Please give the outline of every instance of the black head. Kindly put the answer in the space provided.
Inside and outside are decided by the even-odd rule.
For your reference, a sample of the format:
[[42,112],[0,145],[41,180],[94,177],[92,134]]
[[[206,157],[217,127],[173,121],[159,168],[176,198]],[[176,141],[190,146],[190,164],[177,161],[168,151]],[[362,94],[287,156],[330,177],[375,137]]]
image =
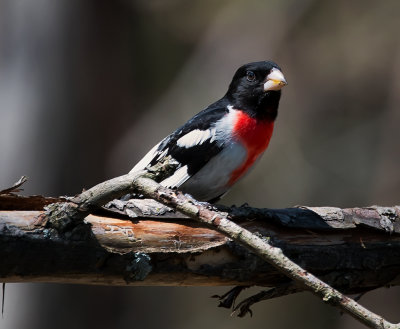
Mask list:
[[248,112],[251,116],[263,119],[270,119],[274,120],[276,118],[281,92],[281,88],[287,84],[279,66],[271,61],[263,61],[259,62],[255,62],[243,65],[236,72],[231,82],[226,96],[233,107]]

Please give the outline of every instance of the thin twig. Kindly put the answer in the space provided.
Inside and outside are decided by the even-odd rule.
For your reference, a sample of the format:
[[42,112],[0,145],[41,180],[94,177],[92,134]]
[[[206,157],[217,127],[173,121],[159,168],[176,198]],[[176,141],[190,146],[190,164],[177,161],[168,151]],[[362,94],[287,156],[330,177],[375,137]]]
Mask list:
[[250,307],[256,303],[267,300],[288,295],[291,294],[303,291],[303,289],[301,289],[292,282],[289,283],[281,284],[275,287],[270,288],[266,290],[263,290],[258,293],[247,298],[242,301],[237,305],[233,307],[232,315],[236,315],[239,317],[244,317],[248,312],[252,317],[252,312]]
[[145,196],[149,197],[176,209],[195,220],[210,226],[244,246],[278,269],[280,271],[321,298],[325,302],[338,307],[358,320],[371,328],[387,329],[400,328],[400,325],[391,323],[387,321],[380,316],[370,311],[350,298],[345,296],[338,291],[305,270],[285,256],[280,248],[275,247],[269,244],[267,240],[259,237],[229,220],[223,214],[213,211],[178,192],[165,188],[150,179],[143,177],[139,177],[131,184],[134,188]]
[[13,184],[14,185],[10,187],[2,190],[0,191],[0,195],[14,193],[20,192],[23,189],[18,189],[29,179],[25,176],[21,176],[19,180]]
[[126,174],[100,183],[76,196],[68,199],[71,202],[61,203],[55,203],[46,207],[48,222],[48,226],[55,228],[61,233],[70,229],[82,223],[83,219],[93,211],[99,208],[114,199],[120,198],[128,193],[136,192],[136,187],[132,185],[136,178],[141,177],[146,177],[159,182],[163,177],[168,176],[177,166],[177,162],[166,157],[165,161],[145,170]]

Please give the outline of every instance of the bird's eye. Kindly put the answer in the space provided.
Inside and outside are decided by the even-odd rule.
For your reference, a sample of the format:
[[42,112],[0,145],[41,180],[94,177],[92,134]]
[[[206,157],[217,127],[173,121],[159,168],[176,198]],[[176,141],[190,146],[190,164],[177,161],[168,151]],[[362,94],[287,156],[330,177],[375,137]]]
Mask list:
[[249,82],[253,82],[254,81],[256,77],[254,72],[252,71],[247,71],[246,73],[246,77]]

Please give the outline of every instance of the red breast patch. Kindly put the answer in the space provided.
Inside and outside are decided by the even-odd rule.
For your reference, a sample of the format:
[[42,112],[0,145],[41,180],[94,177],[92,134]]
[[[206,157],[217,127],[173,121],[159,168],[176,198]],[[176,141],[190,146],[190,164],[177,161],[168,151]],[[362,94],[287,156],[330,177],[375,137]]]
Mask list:
[[234,132],[236,137],[245,147],[247,151],[247,157],[243,164],[233,172],[228,183],[229,185],[233,185],[253,164],[259,156],[261,154],[265,151],[269,143],[273,132],[274,122],[272,121],[262,121],[252,118],[242,111],[238,111],[236,122],[234,124]]

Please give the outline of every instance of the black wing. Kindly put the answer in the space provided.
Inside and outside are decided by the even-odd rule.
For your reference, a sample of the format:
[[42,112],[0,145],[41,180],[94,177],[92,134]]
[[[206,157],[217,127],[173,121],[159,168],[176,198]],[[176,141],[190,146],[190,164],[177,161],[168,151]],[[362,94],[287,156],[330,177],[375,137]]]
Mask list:
[[152,166],[167,156],[171,156],[180,163],[179,168],[175,174],[168,179],[168,186],[173,187],[178,187],[202,168],[212,158],[220,152],[222,148],[213,137],[213,130],[214,124],[229,112],[227,107],[228,103],[224,98],[200,112],[178,129],[164,139],[151,150],[147,154],[132,170],[133,171],[144,169],[148,166]]

